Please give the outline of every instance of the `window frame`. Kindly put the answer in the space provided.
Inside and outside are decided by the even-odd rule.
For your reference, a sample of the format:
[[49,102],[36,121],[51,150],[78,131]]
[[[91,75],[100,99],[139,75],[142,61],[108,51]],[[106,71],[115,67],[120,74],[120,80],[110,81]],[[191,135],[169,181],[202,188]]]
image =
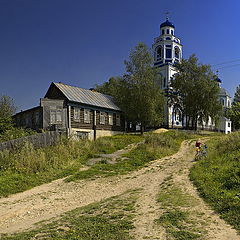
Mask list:
[[91,116],[90,118],[91,110],[89,109],[84,108],[84,123],[85,123],[89,124],[91,121]]

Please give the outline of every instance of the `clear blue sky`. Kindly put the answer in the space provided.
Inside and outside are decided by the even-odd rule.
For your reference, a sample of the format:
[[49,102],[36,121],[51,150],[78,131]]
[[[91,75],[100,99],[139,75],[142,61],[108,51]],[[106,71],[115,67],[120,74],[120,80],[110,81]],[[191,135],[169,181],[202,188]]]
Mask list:
[[[224,62],[236,61],[225,65],[240,64],[240,0],[234,0],[138,0],[22,0],[0,0],[0,95],[7,95],[13,98],[19,110],[37,106],[41,97],[43,97],[52,81],[60,82],[84,88],[89,88],[106,81],[112,76],[122,75],[125,71],[123,61],[128,58],[129,52],[140,40],[151,47],[154,37],[159,36],[159,26],[165,19],[165,12],[170,11],[170,21],[174,23],[176,28],[175,34],[182,40],[184,58],[188,58],[192,53],[196,54],[200,61],[205,64],[216,64]],[[237,86],[240,82],[240,65],[219,69],[219,76],[223,81],[223,86],[233,95]]]

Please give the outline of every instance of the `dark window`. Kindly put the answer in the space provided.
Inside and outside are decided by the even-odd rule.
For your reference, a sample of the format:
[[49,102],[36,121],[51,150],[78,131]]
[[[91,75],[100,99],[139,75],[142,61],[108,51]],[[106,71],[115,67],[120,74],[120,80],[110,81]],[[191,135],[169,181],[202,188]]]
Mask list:
[[160,60],[162,57],[162,47],[161,46],[157,48],[156,55],[156,60]]
[[121,124],[120,115],[117,114],[116,117],[116,126],[120,126]]
[[171,40],[171,38],[169,37],[167,37],[166,40]]
[[174,31],[172,30],[171,29],[171,34],[174,35]]
[[169,29],[167,29],[167,34],[169,34]]
[[179,59],[180,55],[180,52],[178,47],[175,47],[175,57]]
[[172,58],[172,49],[169,48],[169,50],[167,47],[166,52],[166,58]]
[[164,29],[163,31],[162,29],[162,35],[166,34],[165,33]]
[[231,127],[231,125],[228,121],[228,127]]
[[166,47],[171,48],[171,45],[166,45]]

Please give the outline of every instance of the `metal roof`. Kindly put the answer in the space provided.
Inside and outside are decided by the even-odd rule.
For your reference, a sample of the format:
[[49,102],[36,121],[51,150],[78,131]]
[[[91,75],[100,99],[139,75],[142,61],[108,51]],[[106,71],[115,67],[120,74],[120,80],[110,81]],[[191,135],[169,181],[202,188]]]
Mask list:
[[220,88],[220,91],[219,95],[224,96],[229,96],[230,98],[230,95],[226,89],[222,88]]
[[93,106],[121,111],[121,110],[114,102],[114,101],[113,97],[94,91],[81,88],[67,85],[62,83],[53,83],[64,95],[69,101],[76,102]]

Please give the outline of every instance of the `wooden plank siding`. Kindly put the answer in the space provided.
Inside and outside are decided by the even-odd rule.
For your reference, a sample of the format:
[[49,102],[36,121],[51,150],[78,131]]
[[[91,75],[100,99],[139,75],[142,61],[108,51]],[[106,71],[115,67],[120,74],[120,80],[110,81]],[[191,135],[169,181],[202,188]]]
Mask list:
[[[117,126],[116,123],[116,116],[117,114],[120,115],[120,113],[109,112],[101,111],[102,112],[104,112],[105,119],[105,123],[100,125],[100,111],[96,111],[96,130],[101,130],[118,131],[122,131],[124,130],[122,118],[119,119],[121,119],[120,124],[120,126]],[[74,107],[71,107],[71,126],[72,128],[87,129],[92,129],[94,128],[93,123],[94,125],[94,118],[93,120],[94,114],[94,110],[90,109],[90,123],[84,123],[84,108],[80,108],[80,118],[79,120],[75,120],[74,117]],[[113,125],[110,125],[109,122],[109,113],[112,113],[113,115]]]

